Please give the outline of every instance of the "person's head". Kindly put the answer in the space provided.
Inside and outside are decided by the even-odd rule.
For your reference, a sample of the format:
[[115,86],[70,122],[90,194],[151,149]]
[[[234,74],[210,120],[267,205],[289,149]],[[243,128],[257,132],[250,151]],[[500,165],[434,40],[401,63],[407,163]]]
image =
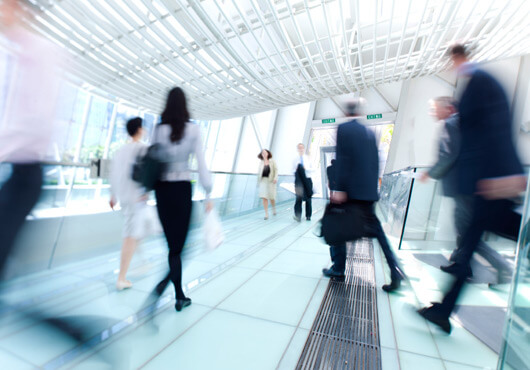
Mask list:
[[169,91],[164,110],[161,115],[161,124],[170,124],[172,128],[171,136],[170,138],[172,142],[177,142],[181,140],[184,134],[185,126],[188,121],[189,121],[190,117],[187,107],[186,98],[182,88],[176,87]]
[[269,150],[265,149],[263,149],[258,156],[259,159],[261,160],[270,159],[272,158],[272,154]]
[[143,135],[142,120],[143,119],[139,117],[135,117],[127,121],[126,126],[127,131],[130,137],[134,139],[140,139]]
[[449,53],[451,60],[455,69],[459,68],[459,66],[467,62],[468,62],[468,52],[465,46],[461,44],[457,44],[455,45],[454,45],[450,48]]
[[8,28],[18,23],[19,21],[19,14],[22,10],[21,4],[22,0],[0,0],[0,23],[4,27]]
[[336,160],[337,159],[332,159],[330,163],[331,167],[332,166],[335,164]]
[[366,104],[366,100],[365,99],[360,97],[361,98],[357,98],[349,100],[345,103],[344,108],[345,112],[350,116],[355,116],[362,115],[364,112]]
[[438,97],[434,99],[430,100],[430,114],[438,120],[444,120],[448,118],[453,114],[457,112],[456,104],[453,98],[445,96],[441,96],[443,97]]
[[305,151],[305,147],[304,144],[300,143],[297,146],[297,150],[300,156],[302,156],[303,155]]

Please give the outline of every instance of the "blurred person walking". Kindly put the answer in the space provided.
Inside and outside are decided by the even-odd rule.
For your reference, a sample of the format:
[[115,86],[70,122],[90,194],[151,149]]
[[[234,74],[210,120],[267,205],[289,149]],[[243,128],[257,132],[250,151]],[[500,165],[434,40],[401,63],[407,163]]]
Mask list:
[[268,202],[270,201],[273,211],[273,215],[276,215],[276,210],[275,203],[277,190],[276,190],[278,178],[278,171],[276,163],[272,158],[272,154],[268,149],[263,149],[257,158],[261,159],[258,173],[259,197],[262,199],[265,212],[265,216],[264,219],[267,220],[269,216],[268,213]]
[[305,148],[304,144],[300,143],[297,146],[298,156],[293,162],[293,172],[295,176],[295,187],[296,199],[294,209],[294,219],[299,222],[301,221],[302,209],[302,202],[305,202],[305,214],[307,222],[311,220],[312,212],[312,205],[311,198],[313,194],[313,183],[311,178],[313,173],[313,169],[309,158],[305,153]]
[[182,268],[181,253],[185,243],[189,228],[192,208],[192,194],[191,175],[189,166],[191,157],[195,157],[198,164],[199,180],[207,195],[205,206],[206,213],[212,210],[212,204],[209,199],[212,188],[212,180],[205,161],[199,126],[191,123],[184,92],[177,86],[169,92],[164,110],[161,116],[161,123],[155,128],[154,143],[160,145],[159,159],[166,164],[160,180],[155,186],[155,193],[157,204],[157,208],[169,249],[168,259],[169,263],[169,273],[156,287],[153,293],[157,298],[161,295],[170,281],[174,284],[176,295],[175,310],[180,311],[191,304],[191,299],[185,296],[182,287]]
[[[354,205],[362,212],[363,228],[367,235],[377,238],[385,256],[388,265],[390,269],[391,283],[383,285],[382,289],[389,292],[399,289],[404,276],[374,210],[375,202],[379,200],[378,187],[379,172],[378,168],[379,164],[378,151],[374,133],[355,120],[339,125],[337,132],[336,159],[330,182],[332,187],[331,202],[337,204],[348,203]],[[328,277],[335,278],[344,278],[344,274],[346,262],[346,243],[330,246],[330,252],[333,263],[332,267],[328,269],[323,269],[323,274]],[[346,107],[348,113],[353,116],[359,114],[361,101],[350,102]]]
[[524,191],[526,184],[522,166],[516,152],[512,137],[511,115],[508,100],[500,84],[489,74],[468,61],[467,51],[463,45],[455,45],[450,51],[452,61],[460,76],[467,81],[459,102],[461,148],[455,164],[458,181],[458,193],[472,198],[471,220],[461,239],[461,251],[454,262],[444,270],[454,275],[455,279],[450,289],[445,295],[441,303],[435,303],[418,311],[421,316],[438,326],[447,333],[451,333],[451,325],[449,319],[467,277],[471,274],[470,261],[485,230],[489,230],[512,239],[517,240],[522,216],[513,211],[514,203],[509,199]]
[[[420,181],[425,182],[430,178],[442,180],[443,191],[445,196],[453,198],[455,203],[454,214],[454,221],[457,234],[457,247],[451,255],[450,261],[454,262],[458,260],[458,255],[462,250],[462,245],[461,240],[469,224],[471,217],[473,201],[473,197],[469,195],[463,195],[458,193],[458,179],[455,166],[455,162],[460,151],[461,142],[456,102],[450,97],[438,97],[430,102],[432,116],[444,124],[443,125],[439,140],[438,160],[428,171],[423,173]],[[509,282],[512,271],[510,264],[495,250],[482,241],[480,241],[477,247],[476,251],[490,263],[498,272],[498,283]],[[444,271],[451,265],[439,267]]]
[[55,116],[61,82],[59,70],[62,53],[53,43],[29,31],[24,27],[21,16],[23,10],[19,0],[4,0],[0,9],[0,29],[13,48],[13,57],[17,66],[10,88],[10,99],[4,121],[0,123],[0,161],[11,166],[11,174],[0,190],[0,276],[5,267],[7,259],[13,248],[17,237],[27,216],[36,204],[40,196],[43,177],[41,163],[48,152],[56,128]]
[[142,126],[142,120],[139,116],[128,121],[126,125],[127,132],[133,141],[126,144],[117,151],[112,160],[110,177],[111,189],[111,198],[109,202],[112,210],[119,200],[124,220],[123,233],[123,242],[121,251],[120,268],[116,286],[118,290],[128,289],[132,287],[132,283],[126,279],[126,276],[131,260],[140,240],[147,235],[148,229],[148,220],[147,197],[145,193],[145,189],[137,182],[132,179],[132,175],[133,167],[139,156],[145,153],[147,146],[141,142],[144,135],[144,130]]

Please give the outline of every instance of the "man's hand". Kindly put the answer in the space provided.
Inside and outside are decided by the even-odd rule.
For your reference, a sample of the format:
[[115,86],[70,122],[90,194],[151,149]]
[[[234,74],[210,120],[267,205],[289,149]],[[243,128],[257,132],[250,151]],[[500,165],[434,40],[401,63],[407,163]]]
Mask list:
[[347,198],[347,194],[346,192],[338,191],[332,191],[331,194],[330,199],[332,203],[340,204],[346,202]]
[[500,178],[484,179],[480,180],[477,184],[477,194],[489,200],[503,199],[507,199],[515,197],[525,191],[527,183],[526,177],[522,174],[517,176],[512,176]]
[[420,177],[419,180],[422,184],[423,183],[427,182],[430,178],[429,174],[427,173],[429,172],[423,172]]
[[277,184],[277,180],[273,180],[273,183],[276,184]]
[[208,213],[211,211],[212,211],[213,207],[213,202],[209,200],[205,202],[205,212]]
[[109,199],[109,204],[112,210],[113,209],[114,211],[114,207],[116,204],[117,203],[115,198],[113,197],[111,197],[110,201]]

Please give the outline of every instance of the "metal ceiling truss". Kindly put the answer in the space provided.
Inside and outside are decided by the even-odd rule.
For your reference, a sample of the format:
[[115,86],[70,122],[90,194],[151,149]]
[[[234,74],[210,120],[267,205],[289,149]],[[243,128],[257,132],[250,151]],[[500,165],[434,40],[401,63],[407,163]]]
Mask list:
[[39,10],[34,15],[24,15],[27,24],[64,47],[72,57],[67,66],[72,75],[90,85],[92,89],[154,112],[159,112],[170,87],[180,86],[186,91],[193,117],[199,119],[224,119],[358,91],[385,83],[438,73],[449,66],[446,54],[448,46],[456,42],[464,42],[471,46],[473,59],[485,61],[530,53],[530,1],[516,0],[284,0],[26,0]]

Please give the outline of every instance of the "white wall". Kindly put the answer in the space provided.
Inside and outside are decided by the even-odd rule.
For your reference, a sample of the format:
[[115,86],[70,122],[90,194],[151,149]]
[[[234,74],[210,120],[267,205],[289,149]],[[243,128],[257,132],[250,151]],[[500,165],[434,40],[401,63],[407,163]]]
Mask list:
[[[423,77],[404,82],[401,93],[397,117],[395,122],[394,135],[385,172],[391,172],[409,166],[428,166],[434,163],[436,159],[438,130],[437,126],[428,113],[428,100],[438,96],[453,96],[453,87],[456,77],[455,72],[445,72],[437,76],[431,76]],[[530,95],[529,91],[530,67],[530,56],[526,56],[491,62],[481,66],[496,77],[504,88],[514,111],[514,129],[517,145],[523,164],[530,164],[530,133],[523,133],[520,129],[521,123],[530,121]]]
[[278,166],[279,173],[292,175],[292,160],[296,155],[296,145],[304,140],[307,126],[310,125],[311,119],[307,120],[310,113],[311,103],[305,103],[279,109],[277,116],[276,126],[271,146],[271,150]]

